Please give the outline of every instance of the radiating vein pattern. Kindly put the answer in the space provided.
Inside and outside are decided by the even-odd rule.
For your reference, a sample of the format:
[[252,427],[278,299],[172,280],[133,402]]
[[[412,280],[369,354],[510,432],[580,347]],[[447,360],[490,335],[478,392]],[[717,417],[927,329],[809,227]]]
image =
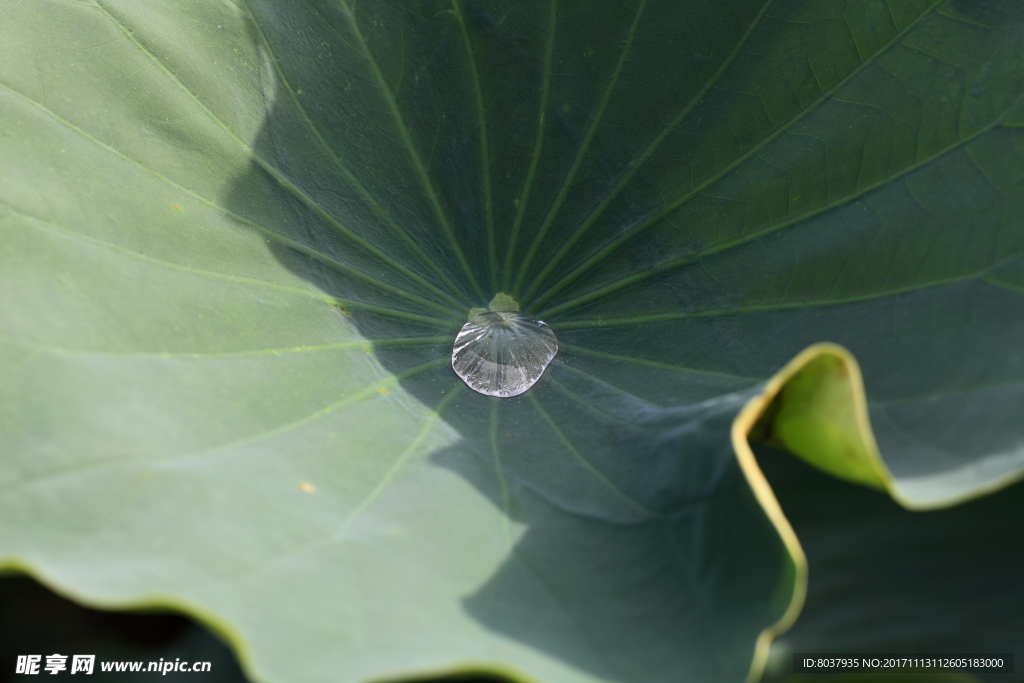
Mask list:
[[[985,31],[1012,35],[1013,27],[971,25],[936,0],[821,7],[753,1],[732,5],[715,33],[703,30],[692,7],[645,0],[624,4],[606,15],[550,3],[544,15],[499,2],[438,5],[435,13],[382,5],[348,5],[308,0],[308,8],[342,64],[338,79],[381,103],[380,116],[353,108],[315,125],[322,143],[349,169],[361,154],[407,159],[392,171],[407,174],[401,195],[368,177],[358,183],[392,214],[423,217],[403,222],[423,254],[432,254],[461,292],[480,293],[476,282],[510,282],[525,295],[524,305],[557,326],[625,319],[631,324],[865,300],[882,292],[903,293],[983,272],[1013,253],[996,249],[984,260],[937,263],[937,271],[916,267],[942,237],[934,220],[950,220],[933,205],[936,195],[914,193],[914,184],[932,185],[928,176],[984,172],[970,156],[1000,134],[1015,135],[1006,122],[1019,116],[1020,91],[1008,76],[990,87],[979,85],[986,62],[1009,55],[1009,40],[996,40],[979,52],[977,39]],[[872,245],[866,252],[835,251],[836,267],[797,255],[790,244],[802,234],[836,234]],[[308,111],[327,81],[308,70],[287,79]],[[882,270],[869,253],[891,253],[894,242],[910,243],[902,262]],[[359,136],[327,140],[330,130],[359,130]],[[460,257],[446,265],[440,248]],[[954,31],[980,34],[941,40]],[[638,360],[669,363],[672,355]],[[432,35],[428,49],[418,37]]]
[[[500,283],[520,293],[523,307],[552,326],[565,344],[559,373],[592,378],[576,391],[557,377],[543,381],[555,344],[528,358],[490,359],[490,368],[527,368],[511,393],[495,385],[484,394],[514,396],[527,390],[573,402],[606,393],[627,405],[663,408],[755,384],[795,350],[793,341],[835,337],[817,325],[755,351],[757,321],[839,316],[984,283],[1012,298],[1021,244],[1016,186],[1022,95],[1017,23],[936,0],[827,5],[746,0],[716,9],[664,0],[632,0],[596,11],[554,0],[538,9],[511,2],[354,3],[310,0],[294,5],[251,0],[232,5],[253,27],[269,109],[256,135],[244,135],[228,101],[207,91],[196,68],[183,68],[166,45],[135,28],[136,15],[115,1],[85,6],[176,98],[204,133],[204,148],[249,160],[252,170],[219,197],[127,139],[77,123],[78,114],[7,77],[0,86],[20,106],[34,107],[83,145],[95,145],[131,172],[150,176],[167,191],[270,237],[281,260],[367,337],[389,371],[400,373],[449,354],[442,339],[454,339],[471,305],[483,306]],[[497,409],[484,402],[464,414],[510,411],[550,448],[570,437],[540,428],[542,403],[529,400]],[[425,372],[403,383],[430,405],[444,384],[482,374],[456,362],[448,375]],[[71,235],[80,234],[73,220],[9,198],[10,215]],[[80,233],[82,239],[154,262],[175,263],[108,235]],[[481,449],[494,449],[505,433],[496,428],[478,436]],[[217,268],[188,265],[181,271],[212,278]],[[228,274],[228,281],[256,284],[257,277]],[[331,348],[330,343],[263,348]],[[488,372],[492,384],[507,384],[501,372]],[[468,396],[451,399],[453,406],[477,404]]]

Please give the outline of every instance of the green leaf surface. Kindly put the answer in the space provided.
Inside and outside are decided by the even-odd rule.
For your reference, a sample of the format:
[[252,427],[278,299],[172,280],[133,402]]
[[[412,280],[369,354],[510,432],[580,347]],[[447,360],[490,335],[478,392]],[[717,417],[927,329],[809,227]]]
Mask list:
[[[1011,2],[531,2],[147,1],[43,0],[0,5],[0,446],[0,555],[65,591],[98,605],[166,604],[186,608],[231,635],[252,675],[267,681],[362,680],[478,667],[545,681],[719,681],[757,674],[772,626],[791,617],[802,592],[802,557],[751,459],[738,466],[729,437],[735,416],[785,362],[814,341],[842,342],[860,359],[877,442],[900,495],[923,506],[941,505],[1000,485],[1021,472],[1024,358],[1012,340],[1024,335],[1024,14]],[[557,332],[561,351],[539,383],[520,398],[490,399],[465,388],[450,368],[451,342],[468,315],[503,290]]]

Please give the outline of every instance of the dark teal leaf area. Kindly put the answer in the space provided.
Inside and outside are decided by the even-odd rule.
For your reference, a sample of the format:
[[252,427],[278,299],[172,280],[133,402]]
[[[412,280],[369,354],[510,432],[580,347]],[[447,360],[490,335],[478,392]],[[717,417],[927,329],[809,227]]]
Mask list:
[[[1024,23],[1010,2],[818,2],[633,0],[626,2],[276,2],[246,2],[274,105],[255,145],[253,169],[237,181],[225,203],[266,233],[281,261],[332,295],[403,387],[461,435],[461,444],[433,455],[432,461],[465,477],[526,531],[497,575],[464,605],[479,622],[602,678],[633,681],[742,680],[756,636],[783,614],[793,589],[792,564],[737,469],[729,440],[731,420],[758,385],[804,346],[824,339],[847,345],[862,362],[881,449],[907,495],[927,504],[1019,473],[1024,461],[1019,416],[1024,400],[1024,356],[1005,340],[1024,337]],[[503,290],[557,332],[561,352],[536,387],[516,399],[489,399],[465,388],[450,368],[451,341],[473,307],[481,307]]]

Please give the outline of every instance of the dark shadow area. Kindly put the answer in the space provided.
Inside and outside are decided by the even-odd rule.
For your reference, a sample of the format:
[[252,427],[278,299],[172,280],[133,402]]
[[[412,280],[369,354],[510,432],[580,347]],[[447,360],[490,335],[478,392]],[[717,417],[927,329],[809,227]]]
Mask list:
[[[0,681],[30,681],[51,676],[45,669],[48,654],[67,655],[66,669],[54,675],[69,676],[73,655],[95,655],[94,671],[86,680],[180,680],[198,676],[211,683],[242,683],[246,681],[231,651],[221,640],[192,621],[178,614],[159,612],[113,612],[86,608],[53,593],[29,577],[11,574],[0,577]],[[142,662],[142,669],[159,660],[167,661],[210,662],[210,671],[201,673],[169,672],[165,675],[158,673],[104,672],[101,667],[104,662]],[[38,675],[16,675],[18,656],[41,655]]]
[[[1024,487],[1020,482],[1001,491],[949,509],[915,513],[898,506],[887,494],[836,480],[785,453],[758,446],[757,457],[807,554],[810,569],[807,602],[795,626],[774,647],[773,667],[765,683],[784,681],[791,672],[791,652],[1016,653],[1015,673],[970,674],[985,682],[1024,681],[1020,658],[1024,653]],[[905,680],[926,680],[916,673]]]
[[408,683],[517,683],[514,679],[481,672],[469,672],[450,676],[446,676],[433,678],[409,679]]
[[463,602],[466,612],[490,628],[610,680],[675,681],[683,675],[713,679],[724,669],[735,675],[748,666],[752,642],[758,630],[750,620],[751,607],[780,613],[788,603],[790,582],[776,572],[784,560],[777,540],[735,463],[725,468],[712,494],[659,518],[619,525],[589,516],[569,513],[539,490],[517,479],[509,479],[506,491],[500,489],[492,470],[457,448],[435,454],[433,462],[458,472],[499,506],[506,504],[512,520],[529,526],[508,560],[482,588]]
[[[84,680],[180,680],[199,677],[212,683],[245,683],[246,679],[228,647],[215,636],[187,618],[177,614],[154,611],[136,612],[118,612],[90,609],[57,595],[27,576],[10,574],[0,577],[0,681],[32,681],[51,675],[43,669],[47,656],[56,653],[68,655],[68,670],[58,672],[58,676],[69,676],[71,654],[92,654],[97,656],[93,674]],[[211,662],[210,671],[198,674],[173,672],[165,674],[149,673],[103,672],[100,662],[144,662],[143,669],[150,661],[166,661]],[[510,678],[479,672],[468,672],[457,675],[418,679],[410,679],[410,683],[513,683]],[[39,673],[33,676],[15,674],[18,655],[42,654]]]

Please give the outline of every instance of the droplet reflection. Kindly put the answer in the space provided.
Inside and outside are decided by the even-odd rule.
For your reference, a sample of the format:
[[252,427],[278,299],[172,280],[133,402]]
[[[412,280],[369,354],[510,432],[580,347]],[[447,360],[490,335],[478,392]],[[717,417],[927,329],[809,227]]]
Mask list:
[[484,312],[474,316],[463,326],[455,340],[452,356],[452,367],[468,386],[479,393],[499,397],[512,397],[524,393],[538,381],[558,351],[557,339],[548,324],[529,315],[516,311]]

